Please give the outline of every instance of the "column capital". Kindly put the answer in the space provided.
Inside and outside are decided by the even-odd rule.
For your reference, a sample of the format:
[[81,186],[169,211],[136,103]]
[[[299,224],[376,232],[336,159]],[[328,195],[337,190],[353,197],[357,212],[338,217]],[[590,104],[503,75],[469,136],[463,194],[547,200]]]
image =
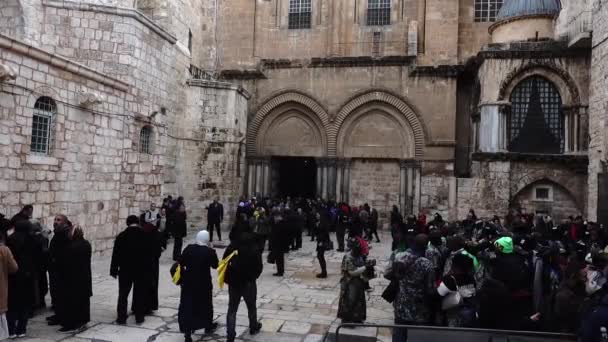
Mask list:
[[399,160],[400,167],[401,169],[414,168],[419,168],[421,167],[421,163],[419,160],[411,159],[403,159]]

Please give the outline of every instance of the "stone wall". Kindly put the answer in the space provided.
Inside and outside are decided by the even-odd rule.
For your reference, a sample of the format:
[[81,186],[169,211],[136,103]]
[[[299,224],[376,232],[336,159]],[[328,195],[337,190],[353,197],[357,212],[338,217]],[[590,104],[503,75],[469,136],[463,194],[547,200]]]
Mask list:
[[[126,151],[130,150],[130,121],[123,115],[126,102],[127,84],[116,83],[114,87],[92,80],[88,75],[95,75],[98,79],[112,81],[90,70],[86,76],[47,64],[7,48],[0,48],[0,63],[5,63],[19,71],[17,79],[13,82],[0,84],[0,130],[1,134],[0,147],[3,157],[0,161],[0,201],[3,214],[14,215],[25,204],[34,204],[34,218],[40,219],[44,225],[52,226],[52,217],[58,213],[66,213],[74,223],[82,224],[86,235],[92,242],[96,250],[103,250],[111,247],[110,240],[122,226],[119,217],[121,194],[125,187],[129,187],[122,174],[123,168],[129,164]],[[51,97],[57,103],[57,112],[53,119],[51,152],[46,156],[30,153],[33,108],[36,101],[41,96]],[[102,103],[85,108],[80,106],[80,91],[97,93],[106,100]],[[0,36],[3,43],[9,40]]]
[[206,207],[212,199],[217,197],[224,206],[226,219],[224,223],[229,224],[234,215],[242,189],[245,173],[245,145],[247,102],[249,95],[241,89],[227,83],[191,81],[187,91],[187,100],[186,109],[173,134],[179,137],[175,139],[178,152],[174,164],[166,171],[174,176],[165,179],[165,187],[174,193],[182,195],[188,200],[189,220],[199,227],[206,223]]
[[608,66],[605,62],[608,55],[608,21],[605,19],[608,15],[608,1],[604,0],[595,1],[593,21],[593,43],[591,67],[590,95],[589,106],[589,132],[590,136],[589,153],[589,169],[588,186],[589,192],[588,196],[587,213],[590,220],[597,220],[598,198],[600,193],[598,187],[598,173],[602,173],[606,171],[604,166],[608,158],[608,133],[606,129],[607,124],[608,106],[605,99],[608,98]]
[[[545,162],[487,161],[474,161],[472,168],[472,178],[458,178],[457,201],[457,219],[464,219],[469,209],[474,209],[479,217],[490,218],[495,215],[505,216],[510,208],[525,207],[529,212],[542,208],[551,212],[553,216],[565,217],[575,212],[584,213],[586,194],[586,176],[579,168],[555,163]],[[531,186],[536,184],[550,184],[554,189],[554,202],[539,204],[531,201]]]
[[17,0],[4,0],[0,9],[0,33],[10,36],[14,37],[18,37],[22,38],[24,34],[24,23],[23,10],[19,1]]
[[[581,214],[581,211],[569,192],[557,184],[544,182],[541,181],[530,185],[515,195],[513,202],[519,206],[525,208],[529,213],[546,214],[552,216],[555,223],[560,223],[569,216],[575,217]],[[552,201],[541,201],[535,200],[533,191],[535,185],[549,186],[552,190]]]
[[349,202],[353,205],[361,205],[367,203],[378,211],[380,219],[380,227],[388,223],[391,209],[393,205],[399,206],[400,169],[399,162],[368,159],[356,159],[352,161],[351,170],[350,195]]

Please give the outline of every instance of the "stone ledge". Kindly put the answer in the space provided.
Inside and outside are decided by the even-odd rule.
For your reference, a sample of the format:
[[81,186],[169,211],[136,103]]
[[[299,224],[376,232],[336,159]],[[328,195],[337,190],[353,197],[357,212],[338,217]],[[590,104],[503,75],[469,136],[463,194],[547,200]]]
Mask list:
[[177,38],[168,32],[145,15],[139,11],[134,9],[109,6],[61,0],[42,0],[43,6],[50,7],[72,10],[91,11],[98,13],[110,14],[125,17],[133,18],[170,43],[174,45],[177,41]]
[[588,165],[589,159],[586,154],[533,154],[525,153],[503,152],[494,153],[482,152],[477,152],[472,154],[472,159],[476,161],[505,161],[528,162],[550,162],[562,164],[569,164],[580,168],[586,170]]
[[57,166],[59,163],[58,159],[54,157],[41,155],[32,154],[28,154],[27,156],[26,154],[26,159],[25,163],[27,164],[38,165],[48,165]]
[[236,91],[247,99],[251,99],[251,94],[246,90],[242,87],[226,82],[214,81],[210,80],[194,79],[190,79],[186,81],[188,86],[209,88],[233,90]]
[[99,83],[125,92],[129,90],[130,86],[129,84],[114,78],[108,76],[95,70],[60,56],[51,54],[43,50],[24,43],[4,35],[0,33],[0,48],[5,48],[20,55],[28,57],[83,77],[95,81]]

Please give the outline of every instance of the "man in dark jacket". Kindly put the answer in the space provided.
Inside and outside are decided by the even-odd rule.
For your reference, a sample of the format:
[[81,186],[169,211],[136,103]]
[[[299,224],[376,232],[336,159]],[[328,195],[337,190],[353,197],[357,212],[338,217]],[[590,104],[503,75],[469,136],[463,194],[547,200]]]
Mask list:
[[289,252],[290,237],[291,237],[289,224],[280,213],[276,213],[273,216],[271,226],[271,234],[270,245],[271,257],[275,260],[277,268],[277,272],[272,275],[280,277],[284,275],[284,254]]
[[211,204],[206,208],[208,212],[207,213],[207,217],[208,225],[207,229],[210,234],[210,242],[213,242],[213,236],[214,228],[217,230],[218,238],[221,242],[221,223],[223,220],[224,211],[223,208],[223,204],[219,203],[216,197]]
[[225,283],[229,285],[229,300],[227,316],[227,342],[234,342],[236,335],[235,327],[236,325],[236,316],[241,299],[243,298],[247,307],[249,320],[250,334],[255,335],[261,330],[262,324],[257,321],[257,311],[256,304],[257,288],[256,281],[262,273],[263,268],[262,257],[260,252],[255,243],[255,236],[250,232],[241,232],[235,239],[231,239],[231,243],[227,248],[224,254],[223,258],[227,258],[234,250],[239,252],[231,259],[225,275]]
[[146,294],[144,280],[144,268],[143,261],[150,261],[145,259],[145,249],[142,245],[146,239],[145,234],[139,226],[139,220],[137,216],[132,215],[127,218],[127,228],[117,236],[114,245],[110,270],[110,275],[114,278],[118,277],[119,283],[119,289],[117,309],[117,318],[116,323],[121,325],[126,324],[128,301],[128,295],[133,287],[133,310],[138,324],[143,323],[146,310]]
[[13,226],[18,222],[24,220],[28,221],[32,218],[33,212],[33,206],[31,205],[25,205],[20,212],[13,216],[10,221]]

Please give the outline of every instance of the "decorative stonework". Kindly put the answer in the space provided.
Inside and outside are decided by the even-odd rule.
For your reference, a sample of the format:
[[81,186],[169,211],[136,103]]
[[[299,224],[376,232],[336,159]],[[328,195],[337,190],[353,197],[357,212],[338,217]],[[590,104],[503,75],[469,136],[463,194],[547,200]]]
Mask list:
[[422,121],[405,101],[396,96],[384,91],[376,90],[362,94],[351,100],[343,106],[336,116],[328,130],[328,137],[329,141],[328,152],[328,156],[335,156],[337,152],[337,141],[338,135],[343,123],[351,112],[360,107],[372,102],[382,102],[391,105],[404,115],[413,132],[415,145],[415,157],[419,158],[424,155],[424,149],[428,135]]
[[79,104],[83,107],[88,107],[101,104],[104,100],[104,99],[103,95],[98,93],[83,90],[78,93],[78,100]]
[[260,138],[259,131],[265,117],[274,109],[285,103],[293,102],[304,106],[307,108],[319,118],[323,126],[326,127],[329,122],[329,118],[327,112],[319,103],[308,96],[302,93],[294,91],[290,91],[274,96],[263,104],[258,110],[253,120],[249,124],[247,136],[247,154],[252,156],[258,154],[257,147],[257,140]]
[[497,101],[507,101],[513,88],[524,78],[536,74],[547,78],[555,83],[562,83],[565,85],[556,84],[560,89],[562,100],[566,99],[563,93],[564,89],[568,91],[569,98],[571,103],[564,103],[567,105],[573,105],[580,104],[581,100],[577,84],[568,72],[557,66],[554,62],[542,60],[533,60],[520,67],[512,71],[506,76],[501,84]]
[[0,83],[8,81],[15,80],[17,76],[17,71],[12,67],[8,65],[2,64],[0,64]]

